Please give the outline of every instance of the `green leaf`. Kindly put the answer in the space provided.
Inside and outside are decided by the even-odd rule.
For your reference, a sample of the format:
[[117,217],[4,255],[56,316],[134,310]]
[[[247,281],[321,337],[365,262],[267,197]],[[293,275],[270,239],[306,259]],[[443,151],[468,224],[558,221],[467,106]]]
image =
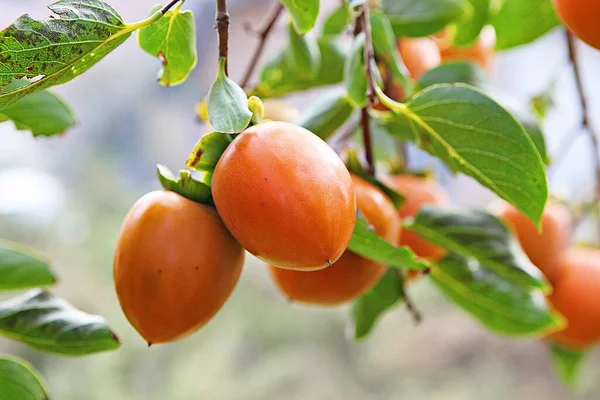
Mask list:
[[294,65],[289,65],[286,53],[290,50],[287,49],[277,55],[263,66],[259,78],[259,83],[252,93],[262,98],[280,97],[290,93],[342,82],[344,70],[345,55],[335,41],[330,38],[320,38],[317,43],[319,48],[320,56],[321,60],[319,72],[314,78],[307,80],[297,75],[297,70]]
[[219,63],[219,67],[216,80],[213,83],[209,91],[207,105],[209,121],[215,131],[225,133],[239,133],[246,129],[252,117],[252,113],[248,108],[248,101],[247,96],[243,89],[226,76],[224,69],[226,60],[223,56]]
[[7,28],[0,32],[0,86],[6,85],[15,79],[41,77],[40,79],[25,86],[9,92],[0,94],[0,111],[23,97],[57,85],[64,84],[86,71],[126,40],[137,27],[136,25],[127,25],[113,8],[98,0],[64,0],[48,6],[56,14],[56,18],[40,21],[36,21],[27,15],[23,15]]
[[587,354],[585,351],[579,350],[573,350],[564,348],[556,344],[549,344],[550,355],[554,366],[560,379],[567,387],[574,388],[577,386],[579,376]]
[[436,264],[432,265],[430,277],[443,294],[478,320],[489,329],[497,333],[509,336],[541,336],[564,326],[565,322],[560,316],[552,314],[542,290],[536,289],[529,289],[513,283],[478,263],[475,258],[464,258],[451,254]]
[[458,46],[465,46],[470,44],[476,40],[484,26],[489,22],[491,9],[490,0],[468,0],[470,3],[473,11],[469,18],[459,21],[456,25],[456,31],[454,37],[454,44]]
[[289,47],[285,54],[287,65],[292,66],[295,70],[296,74],[295,75],[305,80],[312,80],[320,70],[320,55],[318,45],[314,40],[310,40],[306,37],[298,34],[291,23],[288,26]]
[[417,260],[413,252],[407,247],[397,247],[389,243],[375,233],[366,220],[357,215],[356,223],[353,234],[347,249],[366,258],[397,268],[408,270],[420,270],[429,267],[425,262]]
[[179,178],[176,178],[166,166],[158,164],[157,167],[157,175],[162,186],[166,189],[177,193],[193,201],[203,204],[212,204],[212,199],[210,181],[213,176],[209,173],[201,174],[200,179],[193,176],[192,172],[185,170],[179,170]]
[[382,0],[382,6],[383,10],[390,20],[393,29],[396,36],[420,37],[430,35],[438,32],[448,24],[456,21],[472,12],[467,1],[463,0]]
[[492,18],[492,23],[496,31],[496,48],[502,50],[511,48],[532,42],[560,24],[551,0],[504,0],[503,4],[497,14]]
[[52,271],[48,262],[45,258],[33,250],[21,245],[5,241],[0,241],[0,291],[35,288],[34,287],[50,286],[56,284],[56,278]]
[[[75,124],[75,117],[70,107],[58,96],[49,91],[41,91],[25,97],[15,102],[0,111],[0,122],[12,120],[18,130],[30,130],[34,136],[50,136],[63,133]],[[16,80],[4,87],[4,91],[16,90],[29,84],[27,80]],[[3,91],[2,88],[0,88],[0,95]]]
[[336,90],[331,92],[325,93],[305,110],[297,124],[309,130],[324,140],[328,138],[348,120],[353,113],[354,109],[344,94]]
[[429,71],[419,79],[418,85],[421,89],[435,84],[450,83],[465,83],[476,87],[484,91],[507,109],[521,123],[532,140],[541,157],[546,165],[550,162],[547,150],[544,136],[539,123],[531,113],[526,105],[512,98],[512,97],[493,85],[489,80],[484,70],[478,65],[474,63],[463,61],[456,61],[445,63]]
[[202,137],[198,143],[195,146],[186,163],[186,168],[203,171],[213,171],[217,164],[221,156],[233,139],[229,135],[218,132],[212,132]]
[[359,340],[364,338],[370,333],[381,316],[386,312],[403,301],[404,297],[403,278],[399,271],[389,268],[387,272],[371,290],[359,298],[353,303],[351,311],[351,320],[353,327],[354,339]]
[[[194,16],[192,10],[181,11],[182,2],[176,7],[169,11],[157,22],[140,30],[138,34],[138,43],[141,48],[161,61],[162,67],[158,79],[159,83],[164,86],[173,86],[183,83],[197,64],[196,31]],[[151,8],[151,15],[162,8],[160,4]]]
[[484,267],[491,270],[517,285],[549,291],[549,286],[540,270],[534,266],[523,251],[518,241],[504,223],[493,215],[483,211],[451,208],[438,208],[425,205],[416,217],[405,226],[433,243],[441,246],[460,256],[474,258]]
[[318,17],[320,5],[320,0],[279,0],[286,8],[293,21],[294,26],[298,33],[304,34],[310,31],[316,23]]
[[339,34],[343,32],[348,26],[352,22],[353,16],[352,8],[350,7],[348,3],[344,1],[341,6],[331,13],[327,18],[324,24],[323,28],[322,35],[327,36],[329,35],[334,36]]
[[349,53],[344,69],[344,81],[349,100],[356,108],[364,108],[368,103],[368,98],[367,93],[368,81],[365,73],[364,52],[365,37],[364,33],[359,33],[355,38]]
[[403,64],[400,59],[400,55],[392,27],[389,20],[384,13],[373,11],[370,17],[372,32],[372,41],[376,57],[384,63],[392,77],[393,82],[400,85],[403,89],[405,97],[412,95],[411,86],[408,81],[405,74]]
[[117,349],[120,345],[118,338],[109,328],[102,317],[88,314],[77,309],[65,301],[45,291],[34,289],[16,298],[0,303],[0,334],[41,351],[59,354],[76,356]]
[[15,357],[7,356],[0,356],[0,399],[13,400],[48,400],[49,398],[39,373],[29,364],[23,360]]
[[417,93],[406,104],[408,118],[412,120],[411,127],[422,148],[443,160],[451,169],[459,171],[470,176],[512,204],[530,218],[534,223],[538,224],[548,198],[548,188],[544,164],[531,139],[517,120],[497,103],[478,89],[464,84],[442,84],[431,86]]

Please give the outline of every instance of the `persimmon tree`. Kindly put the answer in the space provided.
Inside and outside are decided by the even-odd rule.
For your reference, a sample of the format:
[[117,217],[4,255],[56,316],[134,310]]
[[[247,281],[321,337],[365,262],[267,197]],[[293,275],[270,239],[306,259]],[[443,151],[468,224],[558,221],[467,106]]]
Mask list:
[[[365,338],[374,328],[381,315],[404,302],[418,321],[422,316],[408,294],[413,279],[429,279],[450,300],[495,334],[516,338],[531,337],[546,340],[563,381],[573,383],[584,353],[600,339],[600,331],[577,319],[575,328],[566,331],[572,313],[596,311],[582,300],[567,300],[578,279],[562,283],[558,268],[584,263],[589,279],[597,279],[600,256],[573,263],[565,254],[571,221],[544,211],[549,200],[546,166],[550,163],[541,126],[544,112],[535,113],[489,82],[486,70],[494,52],[528,44],[561,23],[550,0],[345,0],[329,15],[321,15],[320,0],[277,0],[257,33],[259,41],[238,84],[227,72],[230,22],[226,0],[216,0],[216,27],[219,52],[217,75],[208,93],[198,93],[197,115],[212,128],[190,152],[177,174],[159,164],[156,177],[165,190],[140,199],[126,220],[117,247],[114,269],[117,293],[128,319],[150,344],[175,340],[205,325],[227,299],[238,279],[243,257],[240,246],[267,262],[277,284],[289,299],[327,306],[352,301],[349,319],[356,340]],[[160,62],[158,83],[166,87],[183,84],[197,63],[194,15],[181,0],[153,7],[146,18],[128,24],[111,5],[99,0],[63,0],[50,5],[51,18],[37,21],[25,14],[0,33],[0,120],[39,137],[66,133],[76,120],[66,102],[49,89],[76,79],[135,34],[141,48]],[[0,334],[40,350],[65,355],[82,355],[119,348],[119,341],[101,317],[87,315],[50,293],[56,280],[48,261],[34,251],[14,243],[0,242],[0,290],[31,290],[0,304]],[[411,165],[406,149],[414,146],[441,160],[450,172],[470,176],[504,201],[511,214],[452,207],[442,188]],[[0,398],[48,398],[41,379],[24,361],[0,357]],[[320,90],[323,95],[294,121],[270,122],[268,100],[304,90]],[[595,212],[600,192],[600,166],[597,139],[590,124],[572,33],[567,33],[567,43],[583,111],[581,130],[589,133],[596,162],[596,192],[583,212]],[[578,1],[560,0],[557,7],[569,27],[591,45],[597,45],[600,34],[591,17],[575,11]],[[278,18],[286,18],[288,45],[263,64],[258,63]],[[375,142],[385,139],[396,144],[397,155],[377,154]],[[569,340],[553,340],[576,330],[587,334],[572,347]],[[549,242],[561,244],[553,247],[553,267],[545,264],[543,253]],[[548,298],[555,286],[559,288],[556,310]],[[536,111],[544,110],[545,103],[538,98]],[[320,30],[314,29],[320,16],[324,22]]]

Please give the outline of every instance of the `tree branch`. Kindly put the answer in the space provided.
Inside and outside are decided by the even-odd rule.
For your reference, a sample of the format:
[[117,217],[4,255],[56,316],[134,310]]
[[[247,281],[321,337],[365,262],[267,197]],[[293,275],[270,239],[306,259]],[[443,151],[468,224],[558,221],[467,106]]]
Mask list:
[[172,1],[166,5],[161,9],[161,13],[164,15],[167,12],[176,4],[181,1],[182,2],[186,0],[174,0]]
[[[227,58],[228,56],[229,27],[230,17],[227,8],[227,0],[217,0],[216,22],[216,26],[218,34],[219,58],[223,57]],[[225,73],[228,74],[228,63],[226,60],[225,67]]]
[[[589,116],[589,110],[587,101],[583,86],[583,83],[580,68],[579,61],[575,47],[575,38],[570,32],[566,31],[568,48],[569,59],[571,62],[576,85],[577,92],[582,112],[581,119],[581,126],[587,133],[592,146],[593,159],[595,174],[595,187],[593,204],[597,204],[600,200],[600,147],[597,135],[590,123]],[[600,216],[597,222],[597,226],[599,237],[600,239]]]
[[264,48],[269,35],[271,32],[277,20],[284,8],[282,4],[277,0],[271,10],[264,23],[263,28],[258,31],[259,43],[253,54],[245,72],[240,85],[243,88],[247,86],[257,65]]
[[375,170],[372,145],[370,125],[370,118],[368,106],[361,109],[361,121],[362,136],[365,149],[365,155],[367,163],[367,167],[366,172],[371,175],[375,175]]

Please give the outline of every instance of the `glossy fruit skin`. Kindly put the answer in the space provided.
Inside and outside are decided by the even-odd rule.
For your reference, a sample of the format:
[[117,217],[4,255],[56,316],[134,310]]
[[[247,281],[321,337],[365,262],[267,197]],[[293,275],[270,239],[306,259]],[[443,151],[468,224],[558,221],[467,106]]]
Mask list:
[[550,201],[547,205],[541,220],[542,232],[538,232],[537,227],[523,214],[510,204],[504,202],[497,212],[499,218],[509,225],[517,237],[523,249],[529,258],[544,274],[552,285],[556,284],[560,271],[560,256],[568,247],[572,224],[570,213],[567,207],[559,203]]
[[[334,306],[352,301],[372,288],[386,272],[386,265],[366,259],[346,250],[340,259],[330,267],[316,271],[295,271],[269,266],[270,273],[274,281],[280,290],[289,300],[309,304]],[[362,214],[381,237],[391,243],[396,244],[401,231],[401,225],[395,207],[391,201],[381,190],[357,176],[352,175],[359,209]]]
[[600,49],[600,30],[598,27],[598,22],[600,19],[600,3],[596,0],[554,0],[553,3],[560,18],[567,28],[583,41],[596,49]]
[[567,319],[568,325],[563,331],[551,334],[547,339],[570,349],[587,349],[600,341],[600,250],[591,248],[572,248],[564,252],[560,260],[560,273],[553,292],[548,298],[557,311]]
[[[397,175],[388,177],[384,180],[388,185],[404,195],[405,199],[405,203],[400,207],[399,214],[402,219],[416,216],[422,207],[427,204],[435,206],[445,206],[451,203],[448,195],[445,190],[434,181],[423,177],[408,175]],[[434,245],[422,238],[418,234],[405,228],[399,241],[400,246],[409,246],[416,255],[422,258],[433,261],[441,259],[446,253],[444,249]]]
[[474,43],[465,47],[454,47],[454,46],[441,50],[441,57],[444,62],[460,60],[465,61],[470,61],[478,64],[485,70],[490,71],[492,64],[495,46],[496,44],[496,36],[494,28],[491,26],[485,26],[482,30],[479,36]]
[[154,191],[140,198],[131,209],[124,222],[117,243],[114,259],[114,279],[116,291],[123,311],[131,324],[149,344],[170,342],[187,336],[207,323],[223,305],[232,292],[240,276],[244,259],[244,251],[227,230],[214,208],[196,203],[170,191]]
[[284,122],[268,122],[251,127],[238,135],[226,150],[217,164],[212,180],[212,191],[215,204],[224,223],[244,248],[264,261],[282,268],[305,270],[317,270],[328,266],[337,261],[345,250],[353,232],[356,216],[356,198],[351,177],[343,162],[325,142],[306,129]]
[[420,38],[404,38],[398,41],[398,48],[403,61],[413,79],[418,79],[428,71],[438,66],[442,61],[439,49],[436,43],[433,39],[426,37]]

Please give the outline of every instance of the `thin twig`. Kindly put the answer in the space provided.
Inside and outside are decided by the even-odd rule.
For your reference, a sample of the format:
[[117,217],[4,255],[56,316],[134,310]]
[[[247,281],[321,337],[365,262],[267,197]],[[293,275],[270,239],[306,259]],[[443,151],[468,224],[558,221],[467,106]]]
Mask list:
[[248,65],[241,82],[241,87],[246,87],[248,84],[261,56],[265,46],[267,39],[284,7],[279,1],[276,1],[265,22],[263,28],[258,31],[259,43],[254,52]]
[[[218,34],[219,58],[223,57],[227,58],[228,56],[229,27],[230,17],[227,8],[227,0],[217,0],[216,23]],[[228,63],[226,60],[225,67],[225,73],[228,74]]]
[[[587,133],[589,137],[592,147],[593,158],[595,173],[595,187],[593,204],[597,204],[600,200],[600,146],[595,132],[590,123],[588,105],[583,85],[580,69],[579,61],[575,47],[575,38],[570,32],[566,31],[569,57],[572,64],[576,87],[582,112],[581,119],[581,124]],[[597,226],[599,237],[600,239],[600,216],[597,222]]]
[[362,134],[365,150],[365,155],[367,163],[367,168],[366,172],[371,175],[375,175],[375,169],[373,155],[372,142],[371,137],[370,120],[369,109],[366,107],[361,109],[361,124]]
[[400,288],[403,294],[405,303],[408,311],[411,315],[415,324],[419,324],[422,320],[422,314],[415,305],[411,298],[407,292],[406,277],[402,276],[402,272],[396,269],[395,272],[398,276],[400,280],[402,286]]
[[161,9],[161,13],[164,15],[167,12],[176,4],[181,1],[182,2],[186,0],[174,0],[172,1],[166,5]]

